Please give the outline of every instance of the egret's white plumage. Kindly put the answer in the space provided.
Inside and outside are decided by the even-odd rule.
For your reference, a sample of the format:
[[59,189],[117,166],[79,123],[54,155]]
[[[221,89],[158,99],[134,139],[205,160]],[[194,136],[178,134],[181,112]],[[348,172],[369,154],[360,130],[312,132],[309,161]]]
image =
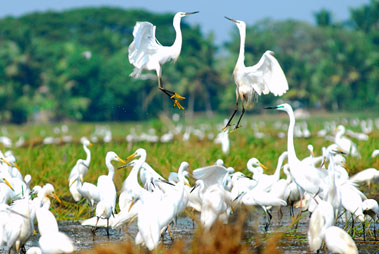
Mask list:
[[242,105],[242,113],[235,128],[239,128],[239,123],[246,109],[252,108],[255,95],[268,94],[270,92],[276,96],[282,96],[288,89],[288,84],[283,71],[275,57],[273,52],[268,50],[263,55],[257,64],[249,67],[246,67],[244,63],[245,57],[246,24],[242,21],[225,17],[234,22],[238,27],[240,34],[240,49],[237,61],[233,74],[236,85],[236,109],[226,125],[225,128],[230,127],[230,123],[238,109],[238,101],[241,97]]
[[198,13],[196,12],[178,12],[174,17],[173,24],[176,34],[175,40],[172,46],[162,46],[157,40],[155,35],[156,27],[152,24],[148,22],[137,22],[134,28],[133,33],[134,39],[130,45],[128,50],[129,56],[128,55],[129,61],[134,67],[134,71],[129,75],[136,78],[140,77],[142,70],[155,70],[158,78],[158,85],[160,89],[173,99],[175,104],[179,109],[183,109],[177,100],[178,99],[185,99],[175,93],[163,88],[161,79],[162,71],[160,66],[171,60],[176,61],[180,55],[182,44],[182,35],[180,26],[180,22],[182,18],[188,15]]
[[83,148],[86,154],[86,158],[85,160],[81,159],[78,159],[75,165],[72,169],[71,171],[68,179],[69,189],[75,201],[78,202],[82,197],[78,190],[77,189],[77,185],[72,185],[72,182],[79,176],[82,180],[86,174],[87,174],[91,159],[91,153],[88,147],[92,146],[91,142],[86,138],[82,136],[81,141],[83,145]]

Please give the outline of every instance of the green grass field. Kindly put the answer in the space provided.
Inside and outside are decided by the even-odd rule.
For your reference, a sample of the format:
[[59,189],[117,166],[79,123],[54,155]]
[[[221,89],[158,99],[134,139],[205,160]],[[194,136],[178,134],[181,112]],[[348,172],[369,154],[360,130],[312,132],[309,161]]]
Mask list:
[[[287,115],[283,113],[276,113],[272,114],[247,116],[242,123],[243,127],[230,134],[230,151],[228,155],[222,154],[220,145],[207,138],[208,134],[217,135],[221,128],[217,125],[222,124],[222,119],[219,115],[209,121],[205,116],[189,120],[181,120],[177,123],[172,122],[169,118],[163,117],[159,120],[141,123],[109,123],[105,124],[71,123],[67,124],[69,130],[67,135],[73,135],[73,142],[69,143],[53,145],[41,145],[44,134],[58,137],[63,134],[53,134],[54,127],[59,127],[63,124],[46,125],[3,126],[10,137],[15,141],[21,134],[26,138],[23,147],[12,148],[23,175],[29,174],[33,177],[31,186],[52,183],[58,195],[64,202],[60,205],[56,204],[52,206],[58,219],[66,219],[75,220],[88,218],[88,206],[74,204],[68,188],[68,176],[77,159],[86,157],[79,140],[81,136],[90,136],[94,131],[97,125],[107,125],[112,131],[112,141],[108,143],[98,142],[91,147],[92,158],[89,170],[84,180],[95,184],[99,175],[107,174],[107,169],[104,161],[107,151],[115,151],[123,160],[138,148],[143,147],[147,152],[147,162],[158,172],[167,177],[171,171],[176,171],[183,160],[190,163],[190,170],[213,164],[219,158],[223,159],[226,166],[231,166],[237,171],[242,171],[250,175],[246,168],[247,161],[252,157],[256,157],[270,169],[265,173],[272,174],[276,166],[278,157],[286,149],[287,139],[277,137],[278,130],[274,128],[277,121],[288,123]],[[325,121],[335,120],[340,124],[347,115],[341,115],[314,115],[311,119],[303,120],[297,120],[297,123],[306,121],[311,132],[311,138],[295,138],[295,146],[298,158],[303,158],[309,155],[307,144],[313,144],[316,156],[321,155],[321,147],[329,145],[333,142],[317,137],[317,133],[324,125]],[[361,159],[347,157],[347,163],[350,175],[370,167],[379,168],[379,158],[370,158],[372,151],[379,148],[379,130],[375,128],[369,135],[369,141],[358,141],[352,138],[357,145],[362,157]],[[159,136],[178,124],[183,124],[183,131],[175,136],[173,142],[167,143],[150,143],[146,142],[128,143],[125,138],[133,129],[139,134],[153,128]],[[202,141],[192,134],[188,142],[183,142],[182,137],[185,127],[190,125],[204,129],[205,137]],[[119,192],[130,169],[116,170],[114,181]],[[258,123],[260,131],[266,134],[265,138],[259,139],[253,136],[252,123]],[[351,116],[345,126],[349,129],[360,132],[360,126],[351,126]],[[376,185],[370,192],[375,195],[379,190]],[[8,149],[0,146],[0,150],[4,152]],[[359,118],[373,117],[370,114]],[[114,162],[116,168],[122,164]]]

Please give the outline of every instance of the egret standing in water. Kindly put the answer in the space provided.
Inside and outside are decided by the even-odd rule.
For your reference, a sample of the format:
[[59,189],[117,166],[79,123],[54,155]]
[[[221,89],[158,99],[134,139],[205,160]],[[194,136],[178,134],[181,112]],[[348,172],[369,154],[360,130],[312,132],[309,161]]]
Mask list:
[[170,97],[174,102],[174,107],[176,106],[180,109],[184,109],[178,101],[186,98],[174,92],[163,88],[161,74],[162,74],[161,65],[162,65],[170,60],[176,61],[180,55],[182,44],[182,35],[180,25],[181,18],[199,12],[178,12],[174,17],[173,24],[176,34],[175,40],[172,46],[162,46],[155,37],[155,31],[156,27],[152,24],[148,22],[137,22],[134,28],[133,33],[134,40],[132,42],[129,47],[129,62],[135,66],[134,71],[129,75],[133,77],[138,78],[143,70],[155,70],[158,78],[158,86],[160,90]]
[[272,93],[276,96],[282,96],[288,89],[288,84],[285,75],[278,62],[274,56],[272,51],[266,51],[263,55],[258,63],[253,66],[246,67],[244,63],[245,55],[246,24],[242,21],[241,21],[226,17],[237,25],[240,33],[240,49],[238,58],[233,73],[234,78],[236,85],[236,101],[235,110],[224,128],[225,131],[229,127],[231,122],[238,110],[238,104],[239,98],[241,98],[242,104],[242,113],[234,129],[240,128],[240,122],[245,112],[245,109],[249,109],[253,107],[254,97],[257,95]]

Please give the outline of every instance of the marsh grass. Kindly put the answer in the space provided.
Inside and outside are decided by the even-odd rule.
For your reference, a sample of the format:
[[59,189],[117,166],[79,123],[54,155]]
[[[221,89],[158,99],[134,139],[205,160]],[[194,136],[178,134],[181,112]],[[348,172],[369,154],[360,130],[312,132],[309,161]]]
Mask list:
[[[125,137],[133,128],[138,135],[154,127],[158,136],[167,132],[170,126],[177,126],[168,117],[141,123],[115,123],[103,124],[112,130],[113,141],[109,143],[95,143],[91,148],[92,158],[89,170],[84,180],[96,184],[97,178],[103,174],[107,174],[107,169],[104,162],[106,153],[110,151],[116,152],[121,158],[125,158],[141,146],[147,150],[147,162],[157,171],[165,177],[172,171],[176,171],[183,160],[189,162],[191,170],[204,166],[213,164],[219,158],[223,159],[226,165],[250,175],[246,168],[246,162],[252,157],[256,157],[270,169],[265,173],[272,174],[276,166],[278,157],[286,148],[287,140],[277,137],[278,130],[273,127],[276,120],[288,123],[287,115],[283,114],[268,114],[258,116],[246,117],[241,128],[229,135],[231,146],[230,153],[226,155],[222,154],[220,146],[207,138],[200,140],[192,135],[189,142],[183,142],[181,134],[175,136],[172,143],[149,143],[145,142],[127,143]],[[53,145],[42,145],[43,135],[60,136],[52,131],[55,126],[60,128],[61,124],[43,125],[5,126],[8,136],[15,140],[22,134],[26,140],[24,146],[12,149],[16,156],[23,175],[32,174],[32,185],[42,185],[48,182],[53,184],[58,195],[62,198],[63,202],[59,206],[54,200],[52,207],[59,220],[82,220],[89,216],[90,210],[83,200],[80,204],[74,203],[68,189],[68,176],[77,159],[86,157],[79,140],[81,136],[89,136],[94,132],[96,124],[82,123],[68,123],[69,135],[73,136],[73,143]],[[295,149],[299,158],[308,157],[309,153],[306,148],[309,143],[313,144],[316,156],[321,155],[321,147],[333,143],[317,136],[317,131],[324,126],[324,121],[334,119],[338,122],[347,115],[316,115],[310,119],[306,120],[312,135],[311,138],[295,138]],[[378,148],[379,130],[374,129],[368,141],[355,141],[362,156],[361,160],[348,156],[347,161],[350,175],[370,167],[379,168],[379,159],[370,157],[373,150]],[[216,117],[217,120],[204,118],[196,119],[182,119],[179,124],[196,126],[216,135],[221,129],[216,125],[223,121]],[[130,171],[130,167],[116,171],[114,180],[117,190],[121,189],[122,183]],[[267,135],[262,139],[258,139],[253,136],[252,123],[264,121],[265,125],[259,129]],[[378,185],[373,185],[369,196],[377,197]],[[358,131],[357,127],[348,125],[348,128]],[[121,166],[121,163],[114,162],[115,167]],[[362,184],[362,190],[367,191],[367,187]],[[7,149],[0,147],[3,152]],[[297,120],[298,123],[305,120]]]

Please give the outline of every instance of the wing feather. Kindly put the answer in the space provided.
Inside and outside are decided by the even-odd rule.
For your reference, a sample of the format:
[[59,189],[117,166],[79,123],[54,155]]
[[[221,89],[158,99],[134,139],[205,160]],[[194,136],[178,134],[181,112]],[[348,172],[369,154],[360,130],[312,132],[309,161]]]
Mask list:
[[138,69],[143,69],[150,60],[153,55],[157,53],[159,47],[163,47],[157,41],[155,37],[155,33],[156,27],[152,24],[148,22],[137,22],[134,28],[133,33],[134,39],[130,45],[128,50],[129,52],[129,62],[134,65]]
[[222,184],[222,182],[224,177],[228,172],[226,168],[222,166],[215,165],[211,165],[211,166],[204,167],[196,169],[192,172],[193,177],[196,179],[200,179],[204,181],[205,186],[210,186],[214,184]]
[[253,66],[245,68],[245,75],[243,75],[246,79],[245,83],[249,83],[257,93],[259,96],[263,91],[263,94],[273,93],[276,96],[280,96],[284,94],[288,89],[288,85],[287,80],[283,71],[280,65],[274,56],[272,51],[266,51],[262,56],[258,63]]

